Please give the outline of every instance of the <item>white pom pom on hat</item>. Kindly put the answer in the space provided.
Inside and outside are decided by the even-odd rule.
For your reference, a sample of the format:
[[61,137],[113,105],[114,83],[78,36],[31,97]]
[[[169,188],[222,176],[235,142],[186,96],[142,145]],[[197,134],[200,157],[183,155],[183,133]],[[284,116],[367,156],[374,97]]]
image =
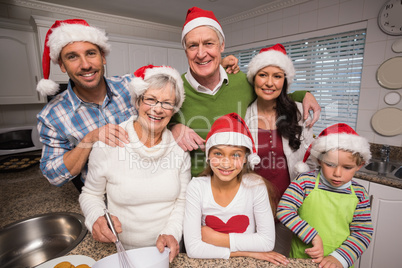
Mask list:
[[308,166],[306,163],[307,159],[311,156],[313,159],[317,160],[321,154],[327,152],[331,150],[342,150],[349,151],[353,153],[359,153],[363,159],[366,164],[371,158],[370,144],[368,142],[366,138],[360,136],[348,125],[344,123],[339,123],[331,126],[323,130],[319,135],[312,143],[308,148],[306,152],[302,162],[298,162],[295,167],[296,171],[299,173],[301,173],[309,171]]
[[49,80],[51,62],[57,64],[60,53],[64,46],[70,43],[80,41],[92,43],[99,46],[106,55],[110,52],[110,44],[108,43],[108,39],[104,31],[89,25],[85,20],[79,19],[69,19],[65,20],[57,20],[48,31],[46,35],[42,60],[43,79],[40,80],[36,89],[42,96],[47,96],[56,94],[59,89],[58,84],[53,81]]
[[248,157],[248,163],[251,169],[255,169],[253,168],[261,162],[260,158],[256,152],[255,144],[251,134],[248,127],[243,119],[236,113],[230,113],[219,118],[214,122],[206,138],[206,155],[208,159],[209,151],[213,146],[221,145],[244,146],[250,150],[250,154]]
[[288,84],[288,85],[292,84],[294,79],[295,73],[295,69],[292,61],[286,52],[285,47],[281,44],[277,44],[270,47],[264,48],[260,50],[259,54],[253,57],[248,66],[247,78],[250,84],[254,85],[254,78],[258,71],[270,65],[279,67],[285,72]]

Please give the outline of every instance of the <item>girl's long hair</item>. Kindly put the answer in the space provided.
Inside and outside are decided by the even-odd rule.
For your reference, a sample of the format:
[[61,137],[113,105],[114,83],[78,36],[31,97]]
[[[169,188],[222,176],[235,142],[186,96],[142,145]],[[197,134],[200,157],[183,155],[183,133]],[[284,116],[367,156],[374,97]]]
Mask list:
[[[265,179],[261,176],[256,173],[252,170],[250,168],[247,161],[243,166],[243,167],[242,171],[238,174],[237,179],[240,183],[243,175],[247,174],[251,174],[264,182],[267,188],[269,199],[269,201],[274,218],[276,217],[277,203],[277,193],[274,187],[271,182]],[[207,160],[207,163],[206,168],[197,176],[211,176],[211,178],[214,174],[210,166],[209,160]],[[247,148],[248,152],[246,155],[246,159],[249,153],[249,151]]]

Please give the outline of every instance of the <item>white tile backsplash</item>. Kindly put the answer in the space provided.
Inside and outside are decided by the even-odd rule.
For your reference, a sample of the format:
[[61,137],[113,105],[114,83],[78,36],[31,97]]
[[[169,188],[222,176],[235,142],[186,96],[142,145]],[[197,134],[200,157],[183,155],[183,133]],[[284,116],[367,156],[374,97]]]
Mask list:
[[326,28],[333,27],[337,25],[338,25],[339,15],[339,5],[330,5],[332,6],[327,6],[319,9],[317,21],[318,28]]
[[362,87],[360,92],[359,105],[359,110],[363,110],[378,109],[381,88],[380,87],[372,88],[366,88]]
[[313,0],[309,1],[305,3],[300,4],[300,13],[304,13],[309,12],[313,10],[317,10],[319,5],[318,4],[318,0]]
[[272,21],[268,23],[268,40],[271,39],[277,38],[283,36],[283,29],[282,20],[275,20],[277,21]]
[[367,29],[367,35],[366,42],[368,43],[382,41],[386,40],[387,37],[385,33],[381,31],[381,30],[378,26],[377,18],[373,18],[368,20]]
[[259,24],[254,26],[254,32],[255,40],[259,41],[264,40],[266,40],[268,37],[268,28],[266,24],[265,23],[263,24]]
[[307,32],[312,31],[317,29],[318,15],[318,11],[316,10],[312,10],[312,11],[300,14],[299,23],[299,32]]
[[393,136],[388,136],[390,137],[380,135],[376,133],[374,135],[374,143],[381,144],[387,144],[393,146],[402,146],[402,140],[401,135]]
[[378,66],[384,62],[385,58],[385,54],[387,42],[385,40],[383,41],[374,42],[370,43],[366,42],[364,56],[364,66],[369,65],[374,65]]
[[348,1],[342,2],[340,3],[339,14],[339,22],[342,24],[352,23],[357,21],[361,21],[363,16],[363,9],[364,1],[366,0],[350,0]]
[[300,13],[300,5],[296,5],[291,7],[285,8],[283,10],[283,17],[285,20],[289,18],[290,17],[298,16]]
[[283,20],[283,35],[287,36],[290,35],[299,33],[299,19],[300,15],[294,15],[296,16],[289,17]]
[[359,109],[358,116],[357,125],[356,129],[359,131],[373,131],[372,127],[371,126],[371,118],[377,110],[365,110]]
[[272,22],[270,21],[274,21],[278,20],[283,19],[283,10],[280,9],[280,10],[275,11],[268,14],[268,23]]
[[377,65],[372,65],[370,66],[368,65],[363,67],[362,78],[361,85],[361,89],[368,88],[378,88],[379,86],[379,85],[376,79],[376,75],[378,67]]
[[339,0],[319,0],[319,8],[322,8],[334,5],[339,5]]

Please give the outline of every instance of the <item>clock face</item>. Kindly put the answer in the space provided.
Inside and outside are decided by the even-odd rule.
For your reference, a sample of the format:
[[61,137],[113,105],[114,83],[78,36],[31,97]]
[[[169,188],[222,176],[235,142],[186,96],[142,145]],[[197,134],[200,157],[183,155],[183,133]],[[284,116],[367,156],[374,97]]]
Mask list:
[[402,35],[402,0],[391,0],[384,4],[384,5],[381,9],[378,16],[378,24],[382,31],[383,31],[388,34],[393,35]]

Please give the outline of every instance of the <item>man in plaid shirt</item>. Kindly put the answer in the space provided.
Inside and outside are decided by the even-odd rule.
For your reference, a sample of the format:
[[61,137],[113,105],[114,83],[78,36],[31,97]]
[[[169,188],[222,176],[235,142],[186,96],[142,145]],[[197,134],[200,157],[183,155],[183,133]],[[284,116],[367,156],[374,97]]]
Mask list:
[[104,71],[105,57],[111,49],[104,31],[88,25],[87,21],[76,19],[56,21],[47,33],[42,61],[44,78],[38,83],[37,90],[43,95],[55,95],[59,89],[57,84],[49,79],[50,69],[50,61],[59,64],[61,70],[69,75],[69,81],[67,89],[53,98],[37,116],[38,120],[38,129],[43,146],[42,157],[40,165],[41,171],[51,184],[61,186],[72,179],[79,191],[87,174],[87,162],[93,143],[100,141],[112,146],[121,146],[129,142],[127,133],[118,125],[137,113],[131,102],[128,85],[134,75],[130,74],[121,77],[105,78]]

